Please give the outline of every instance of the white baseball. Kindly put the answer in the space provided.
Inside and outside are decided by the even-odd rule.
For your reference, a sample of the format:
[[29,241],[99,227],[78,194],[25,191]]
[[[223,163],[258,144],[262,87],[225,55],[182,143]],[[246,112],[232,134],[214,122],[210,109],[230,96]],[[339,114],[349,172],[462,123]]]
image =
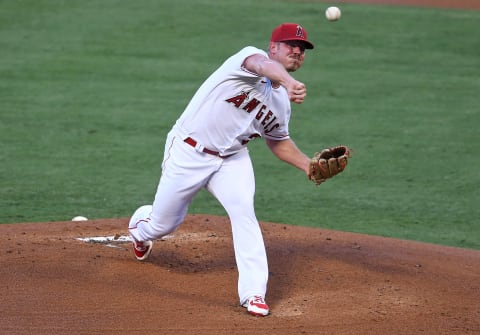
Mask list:
[[334,6],[332,6],[327,8],[325,14],[326,18],[330,21],[335,21],[339,20],[341,16],[341,12],[339,8]]
[[76,216],[72,218],[72,221],[87,221],[88,219],[86,217],[82,216]]

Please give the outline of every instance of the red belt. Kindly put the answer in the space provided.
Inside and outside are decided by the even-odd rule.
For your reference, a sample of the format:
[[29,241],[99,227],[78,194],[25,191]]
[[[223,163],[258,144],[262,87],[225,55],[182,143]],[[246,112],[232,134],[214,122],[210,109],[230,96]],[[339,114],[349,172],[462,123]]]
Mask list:
[[[233,155],[233,154],[222,156],[224,155],[220,155],[220,153],[216,151],[208,149],[209,148],[203,148],[202,152],[212,155],[217,156],[221,158],[227,158]],[[197,146],[198,142],[193,139],[194,138],[189,137],[185,139],[184,142],[195,148]]]

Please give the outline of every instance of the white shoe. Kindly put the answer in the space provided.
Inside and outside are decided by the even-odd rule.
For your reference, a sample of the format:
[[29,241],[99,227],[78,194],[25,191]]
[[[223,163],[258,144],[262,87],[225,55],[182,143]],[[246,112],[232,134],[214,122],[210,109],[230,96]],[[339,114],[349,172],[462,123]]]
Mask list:
[[242,306],[246,308],[248,313],[255,316],[267,316],[269,313],[269,308],[265,301],[263,297],[256,295],[258,296],[253,296],[249,298],[244,302]]

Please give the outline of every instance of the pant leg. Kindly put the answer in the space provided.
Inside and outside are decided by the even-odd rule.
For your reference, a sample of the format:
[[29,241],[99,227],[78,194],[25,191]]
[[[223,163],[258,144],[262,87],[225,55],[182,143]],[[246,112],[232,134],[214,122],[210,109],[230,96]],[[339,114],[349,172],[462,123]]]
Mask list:
[[205,186],[210,177],[218,168],[222,160],[217,157],[198,152],[192,147],[187,144],[172,131],[167,138],[164,157],[162,165],[162,173],[151,209],[141,206],[132,217],[129,227],[130,234],[138,241],[142,241],[158,239],[174,231],[183,221],[193,198],[198,191]]
[[261,230],[254,211],[254,202],[255,184],[253,168],[248,151],[245,150],[225,160],[221,167],[212,177],[207,185],[207,189],[218,199],[227,212],[231,221],[233,241],[236,261],[239,274],[238,285],[238,292],[241,304],[249,297],[255,295],[265,296],[267,288],[268,274],[268,267],[266,251]]

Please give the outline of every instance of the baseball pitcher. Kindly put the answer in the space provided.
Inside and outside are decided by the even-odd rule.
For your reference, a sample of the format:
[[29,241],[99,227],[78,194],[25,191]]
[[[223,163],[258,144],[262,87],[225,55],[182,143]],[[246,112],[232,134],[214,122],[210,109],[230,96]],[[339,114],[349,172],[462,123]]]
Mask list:
[[129,232],[132,238],[134,255],[139,260],[146,260],[152,251],[153,241],[175,231],[183,221],[193,197],[202,189],[208,190],[225,208],[231,223],[235,257],[238,270],[238,289],[239,301],[251,315],[264,316],[269,315],[269,308],[265,301],[269,270],[263,237],[254,210],[255,181],[253,168],[247,147],[249,142],[262,137],[276,157],[303,171],[312,182],[318,185],[345,169],[349,155],[348,147],[339,147],[323,150],[311,158],[299,149],[289,135],[289,122],[291,115],[291,103],[300,104],[304,101],[307,91],[305,84],[295,79],[291,74],[299,69],[304,62],[306,49],[313,49],[314,45],[307,38],[307,32],[301,25],[294,23],[283,23],[273,30],[267,52],[249,45],[230,57],[215,71],[201,85],[167,136],[162,165],[162,172],[153,204],[139,207],[130,219]]

